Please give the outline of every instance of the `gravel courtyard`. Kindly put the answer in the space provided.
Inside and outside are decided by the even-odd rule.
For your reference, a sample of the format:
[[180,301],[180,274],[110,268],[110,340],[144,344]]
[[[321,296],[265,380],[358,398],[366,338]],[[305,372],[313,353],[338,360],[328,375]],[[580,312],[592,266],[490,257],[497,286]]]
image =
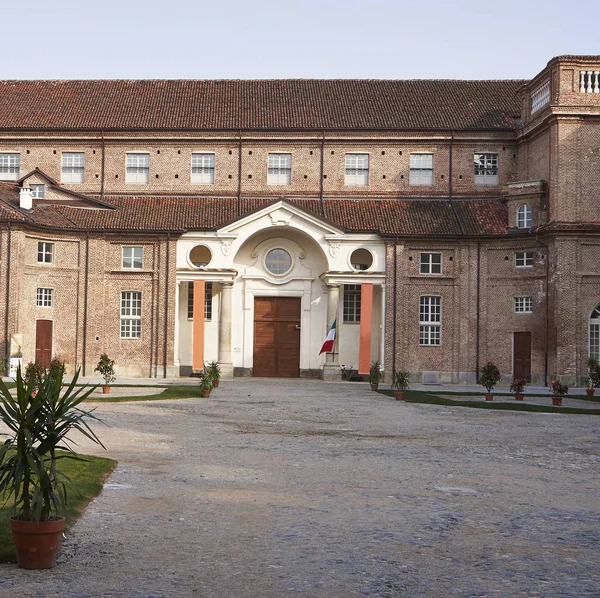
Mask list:
[[[100,404],[96,412],[111,426],[95,428],[119,465],[105,487],[67,537],[56,569],[44,572],[27,572],[10,565],[0,565],[0,597],[172,597],[275,598],[298,595],[320,598],[389,597],[565,597],[600,596],[600,456],[598,416],[523,413],[401,403],[371,392],[366,385],[300,380],[238,379],[224,382],[209,399]],[[103,453],[82,440],[81,452]]]

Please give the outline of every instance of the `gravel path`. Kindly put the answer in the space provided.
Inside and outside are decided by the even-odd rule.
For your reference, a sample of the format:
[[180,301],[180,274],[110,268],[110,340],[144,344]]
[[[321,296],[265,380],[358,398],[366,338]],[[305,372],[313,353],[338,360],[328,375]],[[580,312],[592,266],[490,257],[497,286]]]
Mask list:
[[[55,570],[29,573],[10,565],[0,565],[0,597],[149,597],[274,598],[296,595],[319,598],[390,597],[600,597],[598,545],[600,538],[600,418],[596,416],[519,413],[399,403],[356,385],[315,381],[238,379],[223,382],[210,399],[101,404],[97,411],[111,427],[97,429],[111,456],[120,462],[103,491],[68,535]],[[81,442],[83,452],[98,453],[97,449]]]

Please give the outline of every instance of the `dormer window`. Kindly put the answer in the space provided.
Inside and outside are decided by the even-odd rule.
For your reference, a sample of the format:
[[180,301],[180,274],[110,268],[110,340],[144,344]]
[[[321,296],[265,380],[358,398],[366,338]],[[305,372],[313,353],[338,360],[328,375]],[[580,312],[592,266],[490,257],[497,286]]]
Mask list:
[[523,204],[518,207],[517,214],[517,228],[523,229],[532,227],[532,207],[528,204]]
[[45,185],[43,184],[30,184],[29,186],[32,192],[32,197],[35,198],[40,199],[44,199],[45,197]]

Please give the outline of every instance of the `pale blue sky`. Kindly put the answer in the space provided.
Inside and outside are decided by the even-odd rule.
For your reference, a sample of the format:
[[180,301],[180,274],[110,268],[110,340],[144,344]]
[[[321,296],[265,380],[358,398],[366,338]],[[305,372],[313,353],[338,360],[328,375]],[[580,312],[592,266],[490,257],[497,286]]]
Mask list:
[[54,0],[23,0],[16,2],[2,2],[0,13],[5,60],[0,75],[4,79],[144,78],[448,78],[471,79],[530,78],[541,70],[552,56],[563,54],[600,54],[600,0],[574,0],[552,4],[552,0],[429,0],[425,1],[363,0],[249,0],[194,0],[80,0],[76,2],[58,2]]

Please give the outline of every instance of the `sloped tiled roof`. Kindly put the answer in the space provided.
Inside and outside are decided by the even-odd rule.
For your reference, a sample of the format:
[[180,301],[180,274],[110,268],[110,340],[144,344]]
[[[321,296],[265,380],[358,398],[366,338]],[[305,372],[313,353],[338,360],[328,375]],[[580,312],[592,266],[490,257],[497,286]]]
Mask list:
[[13,183],[8,183],[0,182],[0,221],[26,221],[29,219],[15,207],[19,205],[19,187]]
[[150,80],[0,81],[0,129],[100,130],[183,129],[210,130],[335,129],[402,129],[511,130],[516,128],[515,118],[519,116],[518,88],[527,82],[522,80],[478,81],[443,80],[325,80],[291,79],[287,80]]
[[[338,227],[353,232],[369,232],[394,236],[491,236],[507,234],[507,216],[504,204],[498,199],[475,199],[450,202],[446,199],[430,200],[419,199],[394,200],[325,199],[323,205],[319,199],[288,199],[289,203]],[[86,209],[64,205],[37,205],[30,213],[36,224],[56,228],[96,231],[150,231],[179,233],[190,230],[214,230],[235,221],[240,217],[237,198],[143,197],[105,197],[117,209]],[[243,198],[241,204],[241,217],[279,201],[272,198]]]

